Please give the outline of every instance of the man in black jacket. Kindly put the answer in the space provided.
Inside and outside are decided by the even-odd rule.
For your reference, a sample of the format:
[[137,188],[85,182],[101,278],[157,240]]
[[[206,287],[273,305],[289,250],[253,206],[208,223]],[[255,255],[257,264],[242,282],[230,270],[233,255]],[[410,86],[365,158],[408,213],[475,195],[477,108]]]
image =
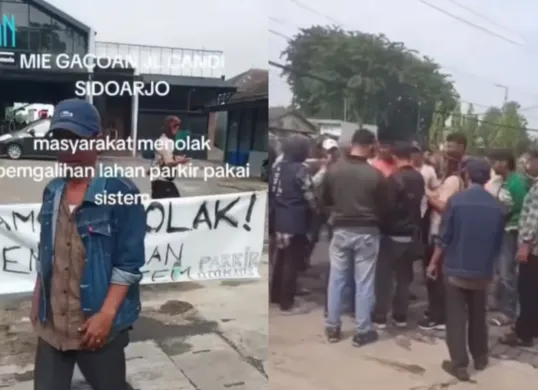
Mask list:
[[[389,195],[391,210],[386,217],[382,230],[382,240],[377,264],[375,285],[376,295],[376,303],[374,311],[374,323],[378,329],[386,327],[388,310],[392,299],[392,317],[397,327],[407,327],[407,314],[409,299],[409,289],[413,273],[412,265],[418,254],[417,245],[421,224],[421,201],[425,193],[425,186],[423,176],[412,166],[411,159],[413,148],[411,143],[400,142],[395,144],[392,151],[397,169],[388,177]],[[393,296],[394,282],[396,286],[396,290]]]
[[356,329],[352,345],[361,346],[375,341],[379,338],[372,324],[371,314],[374,304],[374,292],[375,270],[379,248],[380,226],[388,210],[386,180],[380,172],[368,163],[368,159],[372,157],[376,142],[376,136],[364,128],[355,132],[351,140],[352,144],[348,156],[340,159],[328,168],[320,189],[322,202],[326,209],[330,210],[330,216],[334,230],[329,250],[330,266],[328,289],[328,313],[326,321],[326,334],[329,342],[338,342],[341,338],[341,315],[342,293],[352,277],[355,283],[355,309]]

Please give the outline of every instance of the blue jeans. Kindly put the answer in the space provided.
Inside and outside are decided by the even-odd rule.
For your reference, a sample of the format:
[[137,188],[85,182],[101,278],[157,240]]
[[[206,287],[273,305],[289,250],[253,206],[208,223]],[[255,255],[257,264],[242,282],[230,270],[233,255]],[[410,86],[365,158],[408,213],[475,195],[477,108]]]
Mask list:
[[504,234],[500,255],[496,263],[496,269],[494,293],[495,302],[498,310],[512,320],[516,320],[517,314],[517,263],[515,257],[517,249],[517,231],[511,231]]
[[372,319],[372,312],[375,302],[375,292],[374,288],[376,263],[379,250],[380,240],[379,234],[364,234],[358,233],[352,229],[336,228],[329,247],[330,265],[330,271],[328,289],[328,311],[326,326],[330,328],[340,328],[341,324],[342,300],[344,288],[349,284],[349,280],[354,274],[355,290],[355,308],[356,332],[362,334],[373,330]]

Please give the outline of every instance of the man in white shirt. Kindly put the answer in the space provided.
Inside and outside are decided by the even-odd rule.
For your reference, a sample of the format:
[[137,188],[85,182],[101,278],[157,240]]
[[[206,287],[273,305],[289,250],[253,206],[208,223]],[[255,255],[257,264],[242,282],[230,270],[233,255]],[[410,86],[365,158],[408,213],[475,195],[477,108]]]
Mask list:
[[[411,158],[411,162],[414,168],[420,172],[424,180],[425,186],[425,194],[430,193],[438,188],[440,184],[435,168],[426,161],[425,160],[424,154],[418,144],[415,143],[413,152]],[[427,250],[429,242],[430,220],[430,216],[427,196],[425,195],[421,201],[421,216],[422,220],[421,227],[422,248],[421,252],[425,258],[428,255]],[[415,297],[415,295],[411,293],[411,298]]]
[[[412,163],[415,168],[422,174],[426,187],[426,193],[436,190],[439,186],[440,183],[435,170],[434,167],[424,161],[424,157],[422,152],[418,145],[415,145],[414,153],[412,155]],[[424,219],[428,207],[428,204],[426,196],[422,199],[421,208],[421,215]]]

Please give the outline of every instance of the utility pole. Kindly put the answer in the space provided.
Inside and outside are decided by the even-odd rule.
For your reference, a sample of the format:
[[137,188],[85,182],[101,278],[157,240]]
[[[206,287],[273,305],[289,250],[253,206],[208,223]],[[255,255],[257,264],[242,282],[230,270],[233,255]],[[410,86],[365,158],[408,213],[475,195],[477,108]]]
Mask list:
[[504,89],[504,99],[503,103],[506,104],[508,101],[509,94],[509,90],[507,86],[500,84],[495,84],[496,87]]

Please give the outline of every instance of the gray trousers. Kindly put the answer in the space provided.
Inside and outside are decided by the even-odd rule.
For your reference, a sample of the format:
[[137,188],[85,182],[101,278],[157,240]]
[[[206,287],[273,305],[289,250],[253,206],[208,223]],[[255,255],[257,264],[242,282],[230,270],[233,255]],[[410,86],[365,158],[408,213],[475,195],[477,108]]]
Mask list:
[[413,275],[413,263],[415,259],[416,251],[416,244],[412,242],[408,243],[396,242],[389,237],[383,236],[381,239],[381,244],[376,269],[375,293],[376,297],[376,302],[374,312],[374,318],[381,321],[385,320],[392,302],[392,317],[406,317],[409,303],[409,290]]
[[455,367],[462,368],[467,368],[469,364],[469,359],[467,351],[467,346],[474,360],[482,359],[488,355],[488,329],[486,321],[486,316],[487,290],[473,290],[461,288],[454,285],[445,280],[446,294],[446,306],[447,310],[446,323],[446,341],[452,363]]
[[75,364],[77,364],[89,385],[95,390],[129,390],[126,380],[126,363],[124,350],[130,340],[127,332],[122,332],[106,346],[96,351],[61,351],[56,349],[39,337],[36,355],[34,377],[34,390],[70,390]]

